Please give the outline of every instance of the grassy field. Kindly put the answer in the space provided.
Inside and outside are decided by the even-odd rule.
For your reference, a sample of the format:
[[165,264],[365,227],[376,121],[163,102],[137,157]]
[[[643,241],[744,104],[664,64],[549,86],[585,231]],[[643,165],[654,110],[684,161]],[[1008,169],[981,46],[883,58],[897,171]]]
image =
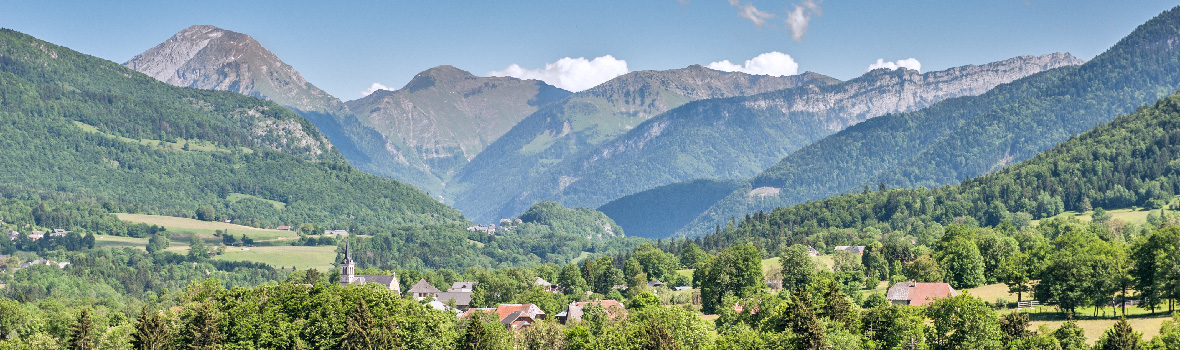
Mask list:
[[325,271],[335,267],[336,246],[271,246],[269,247],[228,247],[225,253],[214,257],[215,260],[238,261],[247,261],[263,263],[276,267],[295,267],[300,269],[315,268]]
[[236,193],[229,193],[226,199],[230,201],[235,203],[243,199],[250,198],[255,199],[266,202],[274,206],[277,210],[281,210],[285,209],[286,203],[270,200],[264,198],[246,194]]
[[[202,238],[212,251],[222,240],[212,234],[217,230],[224,230],[237,237],[244,235],[255,240],[258,247],[227,247],[225,253],[214,257],[215,260],[260,262],[277,267],[316,268],[326,270],[334,268],[335,252],[336,246],[295,246],[283,245],[284,241],[298,239],[295,232],[262,229],[221,222],[210,222],[184,218],[137,214],[116,214],[121,220],[144,223],[166,227],[172,238],[166,250],[185,255],[189,248],[190,237],[195,234]],[[148,239],[102,235],[96,235],[96,247],[130,247],[145,249]]]
[[298,235],[294,232],[263,229],[221,222],[211,222],[185,218],[153,215],[120,213],[116,216],[121,220],[132,222],[137,222],[166,227],[173,236],[174,241],[181,239],[187,240],[192,234],[198,234],[208,242],[214,243],[220,240],[213,235],[215,230],[224,230],[237,237],[244,235],[259,242],[276,240],[297,239]]

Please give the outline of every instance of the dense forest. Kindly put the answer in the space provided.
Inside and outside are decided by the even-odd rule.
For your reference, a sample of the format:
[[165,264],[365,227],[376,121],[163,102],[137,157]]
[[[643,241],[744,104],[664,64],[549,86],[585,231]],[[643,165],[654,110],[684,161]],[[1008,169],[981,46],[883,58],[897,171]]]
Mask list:
[[1180,49],[1171,44],[1180,38],[1180,8],[1163,13],[1142,25],[1108,50],[1081,66],[1059,68],[1002,85],[980,96],[951,99],[919,111],[887,115],[863,122],[801,149],[753,178],[751,188],[768,187],[782,190],[777,196],[751,198],[748,191],[735,192],[706,211],[678,234],[688,236],[708,233],[731,217],[851,192],[859,192],[864,185],[875,187],[881,182],[890,187],[938,186],[968,179],[1032,157],[1075,135],[1172,93],[1180,87]]
[[[260,225],[355,222],[367,225],[427,224],[465,221],[460,214],[410,186],[360,172],[347,164],[306,119],[269,102],[230,93],[172,87],[113,63],[91,57],[6,29],[0,33],[0,119],[0,129],[4,130],[1,163],[5,169],[0,190],[5,197],[30,199],[47,198],[93,202],[118,210],[191,217],[203,205],[213,206],[220,218],[256,221]],[[246,199],[230,200],[233,193],[248,195]]]

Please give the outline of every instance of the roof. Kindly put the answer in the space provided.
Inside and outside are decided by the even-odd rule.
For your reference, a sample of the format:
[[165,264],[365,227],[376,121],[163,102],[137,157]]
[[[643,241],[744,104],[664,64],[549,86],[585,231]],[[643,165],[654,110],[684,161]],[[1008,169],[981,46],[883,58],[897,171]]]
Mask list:
[[958,295],[958,292],[953,289],[948,283],[900,282],[899,282],[890,287],[886,294],[886,299],[892,301],[908,301],[909,305],[916,306],[924,305],[931,302],[935,299],[948,297]]
[[436,288],[423,279],[420,279],[417,283],[410,288],[407,292],[413,294],[422,293],[438,294],[442,292]]
[[449,292],[473,292],[475,287],[479,282],[463,281],[459,282],[454,282],[448,291]]
[[529,322],[540,318],[546,314],[540,308],[533,304],[501,304],[496,308],[473,308],[464,313],[461,317],[468,317],[477,312],[484,312],[494,314],[501,323],[505,325],[511,325],[516,326],[515,324],[518,319],[527,318]]
[[654,287],[663,286],[665,283],[662,282],[657,279],[658,280],[653,280],[648,282],[647,285],[650,287]]
[[552,283],[549,282],[538,276],[534,283],[536,285],[546,287],[552,286]]
[[387,286],[391,285],[396,279],[396,276],[390,275],[358,275],[354,277],[363,278],[363,283],[378,283]]
[[838,251],[848,251],[854,253],[861,254],[865,251],[865,246],[836,246],[834,249]]
[[442,302],[446,302],[452,299],[455,301],[455,306],[464,307],[471,305],[472,296],[472,292],[442,292],[437,294],[435,299]]
[[626,315],[626,310],[622,303],[615,300],[604,300],[600,301],[578,302],[570,303],[566,310],[558,315],[566,317],[566,321],[575,320],[581,320],[583,315],[584,307],[591,305],[600,305],[608,314],[612,319],[621,315]]

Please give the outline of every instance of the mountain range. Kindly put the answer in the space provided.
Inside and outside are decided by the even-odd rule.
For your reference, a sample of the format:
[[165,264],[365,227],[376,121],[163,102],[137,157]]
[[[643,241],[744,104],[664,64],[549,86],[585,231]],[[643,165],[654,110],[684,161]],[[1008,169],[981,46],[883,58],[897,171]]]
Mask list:
[[[693,236],[710,232],[732,218],[789,205],[868,188],[934,186],[953,183],[1001,169],[1008,165],[1027,159],[1071,137],[1175,92],[1180,86],[1180,12],[1172,9],[1140,26],[1105,52],[1082,65],[1054,69],[1000,86],[979,96],[951,99],[918,111],[888,115],[855,125],[794,152],[752,178],[749,183],[713,205],[684,227],[676,229],[678,236]],[[615,217],[625,227],[628,220]]]
[[1079,60],[1068,54],[1060,53],[1040,56],[1025,56],[978,66],[963,66],[942,71],[923,73],[906,69],[877,69],[849,81],[824,85],[810,85],[739,97],[706,99],[686,104],[654,117],[612,140],[550,167],[550,172],[537,179],[524,182],[525,186],[516,192],[520,194],[501,209],[501,213],[518,212],[537,200],[555,200],[568,206],[597,207],[617,198],[659,186],[697,178],[736,179],[752,176],[795,150],[851,125],[885,114],[917,110],[947,98],[981,94],[1000,84],[1056,67],[1080,64]]
[[[663,71],[634,71],[575,94],[538,81],[501,77],[481,77],[448,65],[427,69],[398,90],[380,90],[355,101],[343,102],[321,91],[249,36],[209,26],[193,26],[127,62],[127,66],[174,85],[230,91],[271,100],[301,114],[316,125],[346,159],[361,170],[412,184],[449,203],[475,222],[494,222],[497,218],[514,217],[541,201],[555,201],[565,206],[623,210],[611,217],[635,236],[662,237],[678,231],[681,236],[699,235],[734,216],[847,192],[878,182],[891,186],[935,186],[993,171],[1043,150],[1071,134],[1103,121],[1101,117],[1074,118],[1055,130],[1039,120],[1017,140],[995,141],[1015,126],[1014,119],[1002,125],[969,116],[999,109],[1022,98],[1087,94],[1069,83],[1053,82],[1068,77],[1084,62],[1066,53],[1018,57],[1002,61],[924,73],[906,69],[877,69],[845,82],[813,72],[777,77],[718,71],[699,66]],[[703,190],[710,195],[675,194],[692,209],[669,204],[658,210],[677,216],[637,231],[632,195],[649,203],[657,197],[643,192],[666,193]],[[1165,94],[1168,83],[1153,84],[1159,91],[1130,87],[1119,92],[1142,96],[1112,95],[1118,102],[1069,111],[1112,115]],[[986,152],[949,169],[939,164]],[[1048,130],[1049,134],[1035,141],[1028,132]],[[876,143],[894,136],[901,145]],[[1058,92],[1037,90],[1056,83]],[[1030,104],[1040,107],[1051,97]]]

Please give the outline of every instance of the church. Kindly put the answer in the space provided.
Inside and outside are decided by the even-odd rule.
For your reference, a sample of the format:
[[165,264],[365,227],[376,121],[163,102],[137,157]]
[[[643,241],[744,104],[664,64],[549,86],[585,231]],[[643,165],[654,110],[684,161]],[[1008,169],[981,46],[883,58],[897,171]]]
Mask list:
[[390,275],[355,275],[355,263],[351,256],[350,239],[346,238],[346,250],[344,259],[340,263],[340,285],[345,286],[355,284],[359,285],[370,284],[379,284],[391,291],[400,294],[400,285],[396,274]]

